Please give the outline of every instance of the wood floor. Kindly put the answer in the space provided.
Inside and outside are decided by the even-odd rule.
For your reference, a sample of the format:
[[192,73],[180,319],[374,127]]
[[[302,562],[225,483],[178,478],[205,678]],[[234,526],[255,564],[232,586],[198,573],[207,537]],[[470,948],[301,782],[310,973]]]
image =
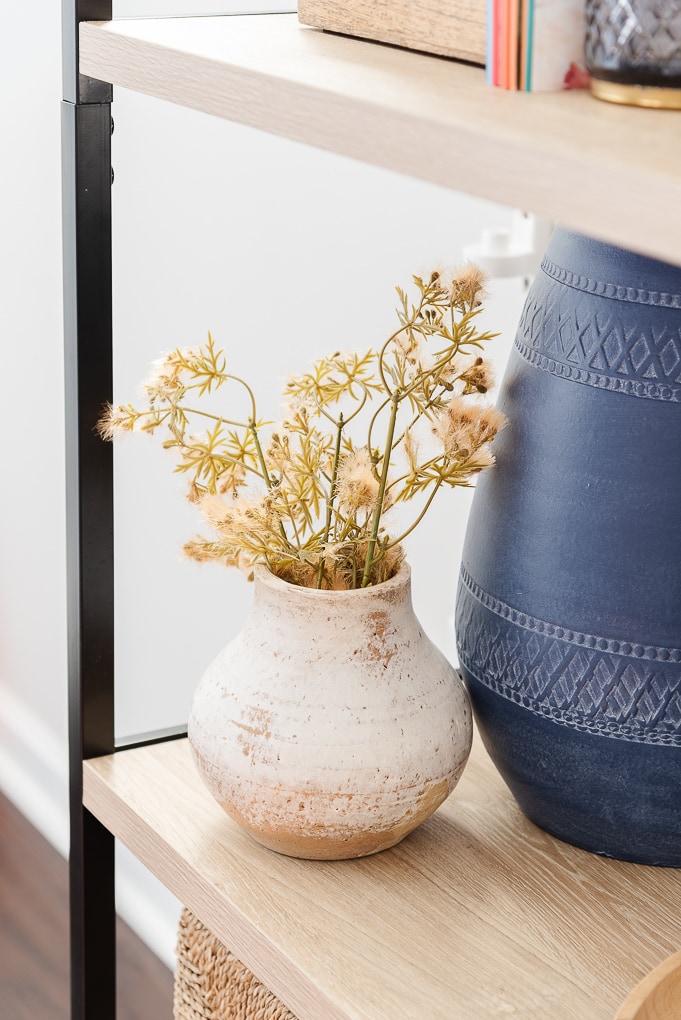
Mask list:
[[[30,825],[10,803],[0,797],[0,1020],[69,1020],[69,1001],[68,878],[66,862]],[[118,1020],[172,1020],[172,973],[119,920],[118,933]]]

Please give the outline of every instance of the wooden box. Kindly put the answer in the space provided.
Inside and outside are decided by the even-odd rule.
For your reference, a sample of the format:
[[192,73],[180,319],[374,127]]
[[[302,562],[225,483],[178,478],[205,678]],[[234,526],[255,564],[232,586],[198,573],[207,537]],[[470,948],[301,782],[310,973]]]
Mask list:
[[375,0],[299,0],[298,9],[300,23],[314,27],[425,52],[452,57],[485,65],[486,0]]

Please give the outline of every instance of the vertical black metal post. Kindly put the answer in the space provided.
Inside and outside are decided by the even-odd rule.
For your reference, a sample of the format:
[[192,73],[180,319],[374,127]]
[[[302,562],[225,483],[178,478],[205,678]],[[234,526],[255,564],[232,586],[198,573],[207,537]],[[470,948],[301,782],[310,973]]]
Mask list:
[[70,771],[71,775],[71,848],[70,855],[72,1020],[116,1020],[115,902],[114,838],[82,805],[82,759],[114,751],[113,592],[113,469],[111,448],[97,437],[94,428],[103,404],[112,394],[111,141],[111,86],[78,74],[78,26],[82,20],[110,20],[112,0],[63,0],[64,101],[62,107],[66,444]]

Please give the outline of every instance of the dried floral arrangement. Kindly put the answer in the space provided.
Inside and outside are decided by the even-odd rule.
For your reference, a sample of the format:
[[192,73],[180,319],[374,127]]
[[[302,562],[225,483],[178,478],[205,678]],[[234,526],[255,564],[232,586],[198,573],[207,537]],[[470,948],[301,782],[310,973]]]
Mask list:
[[[176,454],[176,470],[189,476],[188,498],[198,505],[215,534],[188,542],[184,551],[198,561],[215,560],[249,573],[260,562],[288,582],[323,589],[349,589],[379,583],[395,574],[403,557],[402,542],[423,519],[442,486],[468,486],[475,475],[493,463],[490,444],[503,424],[503,415],[483,398],[492,383],[489,366],[478,352],[495,334],[478,331],[476,320],[482,308],[485,279],[479,268],[470,265],[449,277],[434,271],[427,281],[415,276],[416,301],[399,288],[398,327],[377,350],[349,354],[336,352],[315,362],[308,373],[288,379],[285,388],[286,416],[279,426],[260,420],[253,391],[246,381],[231,372],[223,350],[217,349],[209,333],[207,344],[163,356],[144,385],[146,406],[108,405],[99,423],[100,435],[109,440],[129,431],[164,432],[163,446]],[[393,531],[388,529],[389,512],[399,504],[412,504],[410,519]],[[227,387],[235,391],[227,415],[211,406],[215,394]]]

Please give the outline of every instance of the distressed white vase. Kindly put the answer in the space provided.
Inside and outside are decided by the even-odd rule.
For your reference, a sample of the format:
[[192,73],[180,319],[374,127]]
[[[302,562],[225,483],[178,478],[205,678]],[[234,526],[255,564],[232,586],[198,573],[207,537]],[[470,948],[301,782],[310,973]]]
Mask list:
[[468,698],[457,673],[422,631],[412,607],[409,567],[405,564],[395,577],[374,587],[352,591],[322,591],[291,585],[262,568],[256,568],[254,605],[243,630],[211,663],[195,693],[189,721],[189,739],[198,770],[217,802],[256,840],[275,851],[301,858],[338,859],[364,856],[393,846],[435,811],[456,785],[471,751],[472,723]]

